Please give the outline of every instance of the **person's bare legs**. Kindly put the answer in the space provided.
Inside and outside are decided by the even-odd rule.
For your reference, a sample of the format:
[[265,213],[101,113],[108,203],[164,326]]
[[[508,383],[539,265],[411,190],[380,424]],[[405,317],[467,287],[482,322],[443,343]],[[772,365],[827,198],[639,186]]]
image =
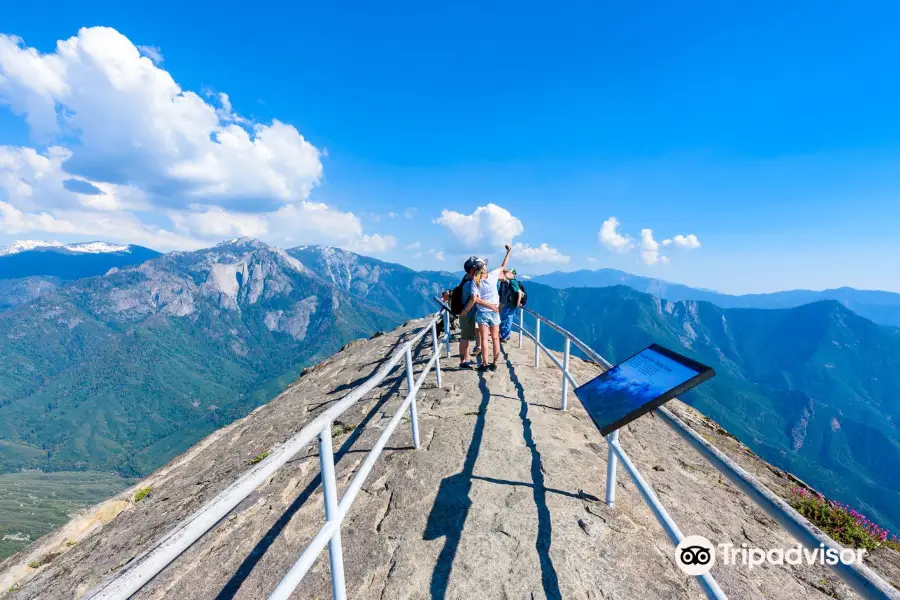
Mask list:
[[469,340],[460,339],[459,346],[460,364],[462,364],[468,360],[469,356]]
[[501,353],[500,349],[499,332],[499,325],[490,325],[490,334],[492,342],[493,354],[493,363],[496,364]]
[[490,335],[490,327],[486,325],[479,326],[478,332],[480,336],[480,340],[482,357],[482,366],[486,368],[489,364],[488,359],[488,350]]

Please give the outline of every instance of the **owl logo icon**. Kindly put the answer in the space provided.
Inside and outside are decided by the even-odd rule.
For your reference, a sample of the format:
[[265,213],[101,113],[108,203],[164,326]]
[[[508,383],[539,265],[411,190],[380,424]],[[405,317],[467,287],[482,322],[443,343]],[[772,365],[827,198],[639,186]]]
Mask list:
[[715,562],[715,549],[713,545],[709,540],[702,536],[693,535],[684,538],[675,549],[675,559],[676,563],[682,571],[689,575],[697,576],[707,574],[710,570]]

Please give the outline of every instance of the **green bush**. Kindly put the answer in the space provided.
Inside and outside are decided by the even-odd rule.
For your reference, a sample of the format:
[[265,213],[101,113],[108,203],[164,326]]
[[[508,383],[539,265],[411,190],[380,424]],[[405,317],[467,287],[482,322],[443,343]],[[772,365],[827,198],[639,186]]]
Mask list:
[[148,487],[140,489],[135,493],[134,498],[134,503],[138,503],[147,497],[150,493],[152,491],[152,487]]
[[343,423],[339,421],[335,421],[332,426],[331,431],[331,437],[334,438],[349,432],[353,431],[355,427],[351,425]]
[[259,463],[270,455],[270,451],[265,451],[261,453],[252,458],[249,462],[251,465]]

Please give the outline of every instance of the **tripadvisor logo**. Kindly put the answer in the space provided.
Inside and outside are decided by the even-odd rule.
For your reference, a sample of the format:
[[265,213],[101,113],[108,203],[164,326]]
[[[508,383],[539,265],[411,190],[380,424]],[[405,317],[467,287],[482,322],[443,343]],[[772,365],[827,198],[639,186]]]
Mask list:
[[744,565],[750,570],[766,563],[773,565],[835,565],[839,562],[845,564],[862,564],[866,549],[846,549],[827,548],[822,544],[810,550],[799,545],[785,549],[781,548],[767,549],[753,548],[744,543],[738,547],[731,543],[725,543],[715,546],[703,536],[692,535],[683,539],[674,550],[676,563],[682,571],[689,575],[697,576],[707,574],[716,562],[716,557],[720,556],[720,563],[726,565]]

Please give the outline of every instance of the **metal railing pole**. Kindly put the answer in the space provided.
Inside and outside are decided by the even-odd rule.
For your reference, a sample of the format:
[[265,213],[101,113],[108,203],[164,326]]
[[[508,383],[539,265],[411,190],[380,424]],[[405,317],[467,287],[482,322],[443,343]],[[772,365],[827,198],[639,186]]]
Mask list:
[[524,311],[520,306],[519,311],[519,332],[518,347],[521,348],[523,347],[523,341],[524,333],[523,335],[524,323]]
[[[328,427],[319,434],[319,443],[320,465],[324,493],[326,522],[339,519],[337,492],[331,433],[331,422]],[[335,600],[346,600],[346,593],[340,529],[338,529],[329,542],[329,553],[333,595]]]
[[[650,509],[672,543],[676,546],[685,538],[675,522],[662,505],[653,489],[646,481],[619,444],[617,438],[609,442],[610,450],[615,452],[621,460],[626,472],[630,475],[645,503]],[[711,574],[697,575],[697,582],[708,598],[714,600],[727,600],[727,597]],[[610,438],[617,433],[615,431]]]
[[408,388],[413,397],[410,403],[410,416],[412,431],[413,443],[415,448],[419,449],[419,431],[417,418],[414,375],[413,370],[413,365],[410,345],[407,343],[405,352],[405,356]]
[[436,323],[433,322],[431,326],[433,342],[433,351],[436,356],[435,365],[436,382],[439,389],[442,385],[442,382],[440,366],[440,356],[441,350],[436,330]]
[[535,349],[534,364],[535,368],[539,367],[540,351],[540,328],[541,322],[539,318],[536,318],[535,333]]
[[608,451],[607,480],[606,483],[606,503],[611,509],[615,504],[616,482],[617,463],[618,459],[613,448],[613,444],[618,443],[618,431],[615,431],[608,436],[607,435]]
[[444,329],[445,337],[445,344],[446,348],[447,358],[450,358],[450,345],[451,341],[450,322],[450,315],[448,311],[444,309],[443,314]]
[[562,379],[562,410],[567,411],[568,395],[568,387],[569,383],[566,375],[569,369],[570,349],[570,339],[566,336],[564,344],[563,370]]

